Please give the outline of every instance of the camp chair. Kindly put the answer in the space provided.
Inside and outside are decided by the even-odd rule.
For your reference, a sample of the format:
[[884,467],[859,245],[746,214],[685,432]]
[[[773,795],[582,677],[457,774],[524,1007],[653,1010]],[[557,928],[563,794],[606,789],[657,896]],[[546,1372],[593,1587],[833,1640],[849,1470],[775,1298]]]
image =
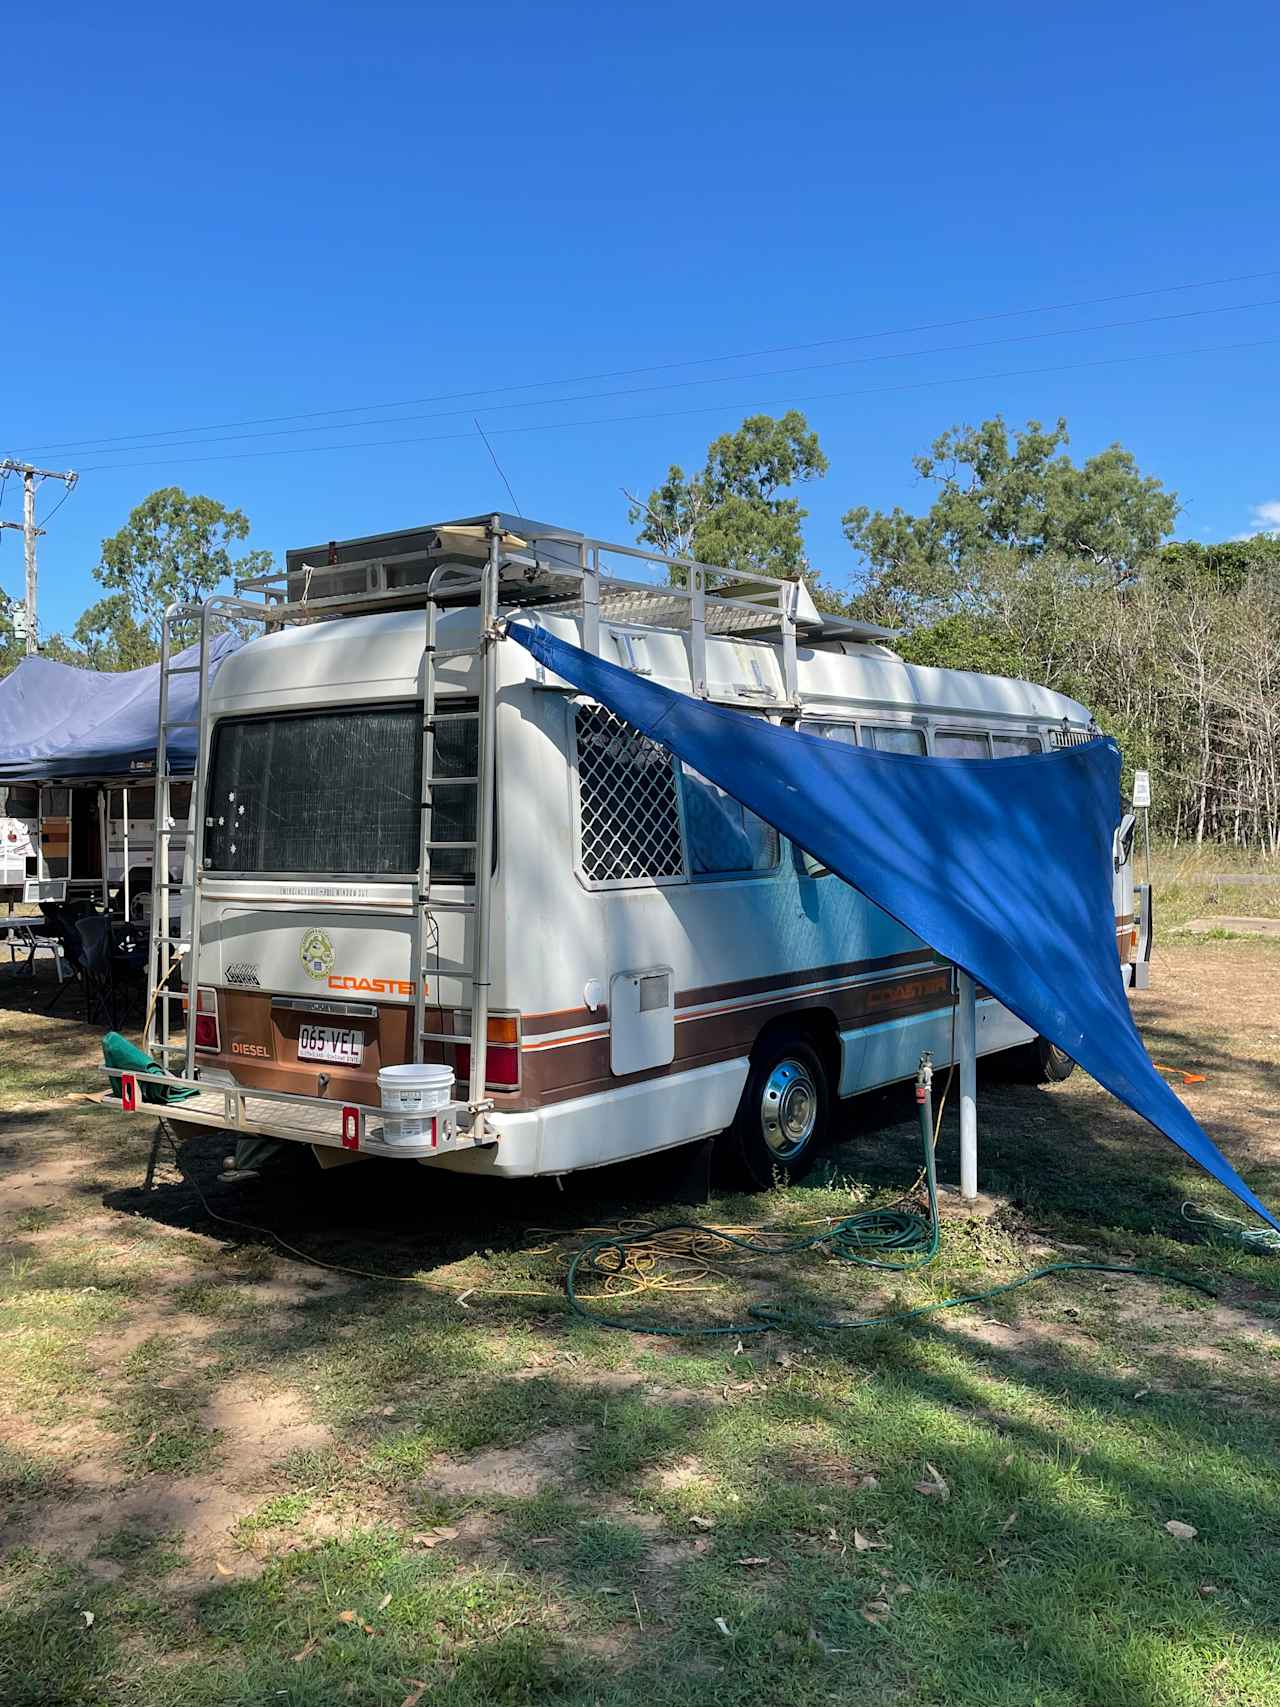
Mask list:
[[112,951],[112,920],[109,914],[93,912],[75,920],[73,933],[79,944],[81,980],[85,995],[85,1019],[92,1024],[96,1017],[104,1018],[109,1028],[114,1031],[117,1025],[115,979]]
[[84,972],[82,947],[75,926],[78,919],[93,910],[93,903],[82,898],[58,903],[42,901],[40,907],[48,935],[60,944],[62,958],[71,973],[65,982],[60,981],[54,995],[46,1005],[46,1011],[52,1011],[70,984],[78,982],[83,986]]
[[148,933],[146,927],[112,914],[110,918],[111,928],[111,960],[114,991],[125,993],[126,1001],[130,993],[138,993],[141,1002],[145,1000],[149,957]]

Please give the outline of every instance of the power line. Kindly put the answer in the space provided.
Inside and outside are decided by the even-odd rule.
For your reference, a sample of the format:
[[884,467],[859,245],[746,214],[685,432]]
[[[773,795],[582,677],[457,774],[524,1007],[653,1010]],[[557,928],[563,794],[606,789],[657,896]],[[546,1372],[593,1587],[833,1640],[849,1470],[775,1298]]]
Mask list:
[[[1157,351],[1090,361],[914,381],[898,385],[813,394],[801,397],[722,401],[689,409],[584,419],[565,422],[539,422],[492,429],[493,437],[670,420],[721,412],[728,409],[788,406],[870,396],[879,396],[951,385],[1040,376],[1143,362],[1240,351],[1280,345],[1280,336],[1183,350]],[[248,460],[372,448],[390,448],[470,439],[472,434],[466,431],[329,445],[294,446],[265,450],[222,453],[207,457],[164,458],[128,463],[87,465],[80,473],[174,466],[175,462],[192,465],[237,460]]]
[[1059,312],[1186,291],[1212,288],[1280,276],[1280,268],[1258,272],[1145,288],[1141,290],[917,324],[909,327],[839,335],[819,340],[644,365],[590,374],[511,384],[366,405],[337,406],[323,409],[74,440],[60,440],[29,448],[33,451],[57,448],[87,448],[95,452],[113,444],[127,444],[129,448],[149,448],[133,441],[216,431],[236,427],[270,425],[385,409],[416,407],[438,402],[462,401],[566,385],[595,383],[696,366],[754,359],[833,346],[842,343],[871,341],[981,324],[1044,313]]
[[[1017,334],[965,343],[844,358],[835,361],[737,374],[662,382],[654,385],[490,405],[487,410],[540,409],[676,390],[831,370],[846,367],[898,361],[1040,341],[1280,306],[1280,298],[1270,299],[1030,333]],[[179,439],[168,445],[123,447],[118,451],[103,449],[101,455],[128,454],[129,449],[178,449],[211,444],[425,422],[475,415],[471,409],[457,409],[421,415],[385,417],[352,423],[270,429],[264,432],[233,433],[200,439]]]
[[44,518],[40,518],[38,525],[42,531],[46,528],[49,522],[71,495],[75,484],[69,484],[61,497]]

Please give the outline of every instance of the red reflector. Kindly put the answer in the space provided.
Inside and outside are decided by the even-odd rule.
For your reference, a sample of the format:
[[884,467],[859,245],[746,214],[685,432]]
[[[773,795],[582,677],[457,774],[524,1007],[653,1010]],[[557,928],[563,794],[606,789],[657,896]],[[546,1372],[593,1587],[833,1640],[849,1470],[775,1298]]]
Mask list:
[[514,1088],[519,1083],[519,1050],[514,1046],[489,1044],[486,1055],[486,1077],[488,1085]]
[[[491,1043],[486,1052],[486,1088],[501,1090],[515,1090],[519,1084],[519,1048],[511,1045],[495,1045]],[[456,1096],[465,1097],[469,1082],[471,1066],[471,1049],[469,1045],[457,1045],[455,1050]]]
[[135,1111],[137,1107],[138,1088],[136,1075],[132,1073],[121,1073],[121,1106],[124,1111]]
[[198,1013],[195,1018],[195,1041],[197,1049],[218,1050],[218,1025],[216,1015]]
[[360,1112],[358,1107],[344,1104],[341,1114],[341,1142],[343,1147],[352,1150],[358,1150],[360,1142]]

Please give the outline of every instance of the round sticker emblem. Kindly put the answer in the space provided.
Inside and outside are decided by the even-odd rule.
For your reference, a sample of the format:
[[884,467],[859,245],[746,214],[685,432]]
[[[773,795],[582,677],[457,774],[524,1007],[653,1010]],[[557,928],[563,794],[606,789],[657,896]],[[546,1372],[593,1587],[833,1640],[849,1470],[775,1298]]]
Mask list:
[[324,931],[314,928],[305,933],[301,941],[300,955],[304,968],[309,976],[316,979],[323,979],[331,972],[335,963],[335,952],[330,939]]

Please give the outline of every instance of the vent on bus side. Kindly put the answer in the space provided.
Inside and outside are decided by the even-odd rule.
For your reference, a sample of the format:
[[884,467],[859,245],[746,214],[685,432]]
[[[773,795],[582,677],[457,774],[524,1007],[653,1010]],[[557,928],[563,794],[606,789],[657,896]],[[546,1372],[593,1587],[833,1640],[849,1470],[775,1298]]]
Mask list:
[[597,884],[683,880],[685,873],[676,782],[670,754],[604,707],[584,703],[576,706],[575,716],[582,874],[588,882]]
[[1051,735],[1053,748],[1062,749],[1085,744],[1096,738],[1095,734],[1085,731],[1066,729],[1054,729]]

